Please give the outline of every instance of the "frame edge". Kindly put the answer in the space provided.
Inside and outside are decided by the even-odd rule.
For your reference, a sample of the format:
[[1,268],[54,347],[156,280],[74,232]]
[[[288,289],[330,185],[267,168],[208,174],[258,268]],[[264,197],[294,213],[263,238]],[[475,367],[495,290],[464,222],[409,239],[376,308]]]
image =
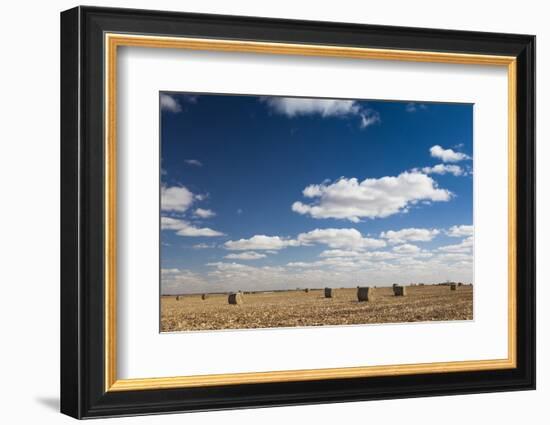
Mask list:
[[80,127],[80,21],[81,8],[77,7],[60,13],[60,67],[61,71],[60,92],[60,152],[61,168],[60,172],[61,210],[60,236],[61,242],[60,301],[61,305],[60,322],[61,337],[60,342],[60,412],[75,418],[82,418],[82,382],[80,372],[81,366],[82,348],[80,344],[80,283],[79,258],[80,254],[79,221],[80,210],[79,189],[80,166],[79,161]]

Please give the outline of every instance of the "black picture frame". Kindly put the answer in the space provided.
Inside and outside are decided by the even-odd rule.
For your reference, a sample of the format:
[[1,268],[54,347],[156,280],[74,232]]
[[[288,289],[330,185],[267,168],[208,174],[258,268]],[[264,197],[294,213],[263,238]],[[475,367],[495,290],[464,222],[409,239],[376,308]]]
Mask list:
[[[504,34],[260,18],[90,7],[77,7],[61,13],[61,366],[61,412],[76,418],[82,418],[322,403],[535,389],[535,37],[530,35]],[[512,56],[517,59],[517,367],[512,369],[288,382],[132,391],[105,392],[104,295],[104,145],[104,32],[130,33],[339,46]]]

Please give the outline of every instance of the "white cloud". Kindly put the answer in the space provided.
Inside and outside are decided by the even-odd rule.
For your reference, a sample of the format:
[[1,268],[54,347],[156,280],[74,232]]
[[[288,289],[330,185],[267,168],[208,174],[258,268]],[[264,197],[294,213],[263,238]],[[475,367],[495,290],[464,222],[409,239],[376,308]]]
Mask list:
[[216,246],[216,244],[199,243],[199,244],[192,245],[194,249],[206,249],[215,248]]
[[202,165],[204,164],[200,161],[196,159],[185,159],[184,162],[189,165],[200,167],[204,166]]
[[325,229],[315,229],[309,232],[301,233],[294,239],[277,236],[255,235],[248,239],[242,239],[235,241],[227,241],[224,245],[226,249],[231,250],[253,251],[254,250],[279,250],[287,247],[308,246],[320,244],[326,245],[331,248],[340,249],[352,249],[359,250],[379,248],[386,246],[386,242],[382,240],[363,237],[361,233],[355,229],[351,228],[344,229],[329,228]]
[[307,98],[271,97],[261,98],[270,108],[274,112],[291,118],[296,116],[317,115],[324,117],[336,117],[355,116],[360,118],[360,127],[365,128],[380,122],[380,114],[376,111],[368,108],[364,108],[354,100],[325,99]]
[[286,264],[287,267],[298,268],[302,268],[317,267],[319,266],[319,262],[290,262]]
[[182,228],[182,226],[183,220],[181,220],[169,217],[162,216],[161,219],[161,230],[178,230]]
[[181,112],[182,108],[180,104],[177,99],[174,98],[174,97],[167,94],[161,94],[160,97],[160,103],[161,109],[167,111],[175,113]]
[[439,248],[438,249],[438,250],[443,252],[458,253],[466,253],[471,252],[471,251],[473,247],[473,237],[471,236],[462,241],[461,243],[452,245],[443,246]]
[[310,185],[303,190],[303,195],[308,198],[319,198],[317,203],[307,204],[296,202],[292,205],[292,210],[300,214],[307,214],[314,218],[329,218],[346,219],[356,223],[362,218],[383,218],[401,212],[407,212],[409,206],[423,200],[441,202],[450,201],[452,194],[449,190],[438,188],[437,183],[430,177],[422,173],[410,172],[404,172],[397,176],[388,176],[380,178],[368,178],[360,182],[355,178],[342,178],[332,184]]
[[320,115],[324,117],[336,116],[355,115],[359,114],[361,108],[355,101],[351,100],[324,99],[306,98],[274,97],[267,97],[262,100],[275,112],[290,117],[305,115]]
[[224,236],[224,233],[217,231],[207,227],[200,228],[193,225],[189,225],[184,227],[175,233],[180,236],[197,237],[211,237]]
[[454,253],[450,252],[452,253],[446,253],[438,254],[438,255],[437,259],[441,261],[442,260],[446,262],[461,261],[467,261],[471,262],[473,261],[473,257],[471,253]]
[[171,230],[176,231],[176,234],[180,236],[197,237],[211,237],[222,236],[225,234],[207,227],[199,228],[185,220],[177,219],[163,216],[161,219],[161,230]]
[[161,269],[161,290],[162,294],[180,294],[186,292],[204,291],[205,287],[208,287],[209,283],[204,277],[197,273],[184,269],[173,268],[171,269]]
[[246,265],[233,262],[229,263],[223,262],[212,262],[206,264],[207,266],[214,267],[220,270],[231,271],[237,271],[250,270],[254,269],[254,267]]
[[427,106],[424,104],[420,104],[412,102],[409,102],[406,106],[406,111],[410,113],[416,112],[419,110],[423,110],[427,109]]
[[224,245],[226,249],[233,250],[251,251],[252,250],[279,250],[288,246],[297,246],[298,242],[294,240],[282,238],[278,236],[255,235],[248,239],[242,239],[235,241],[227,241]]
[[380,122],[381,121],[380,116],[378,112],[371,109],[367,109],[360,113],[361,118],[360,127],[362,128],[366,128],[370,126]]
[[467,174],[461,167],[457,165],[442,164],[438,164],[432,167],[424,167],[420,170],[426,174],[437,174],[441,175],[449,173],[455,176],[462,176]]
[[267,256],[264,254],[259,253],[252,251],[246,251],[248,252],[236,253],[232,253],[225,256],[224,258],[228,259],[241,260],[255,260],[264,258]]
[[328,257],[321,260],[310,262],[289,262],[286,266],[294,269],[297,268],[303,269],[306,268],[313,269],[317,269],[324,268],[328,270],[339,271],[346,271],[355,270],[361,267],[360,263],[351,258],[332,257]]
[[410,244],[404,244],[402,245],[394,246],[393,251],[399,254],[417,254],[421,252],[421,250],[418,246]]
[[198,99],[199,99],[199,95],[198,95],[187,94],[183,96],[184,101],[188,103],[193,104],[197,103]]
[[215,216],[216,214],[215,212],[209,209],[207,209],[197,208],[196,210],[195,208],[194,215],[196,216],[205,219],[210,218]]
[[330,257],[357,257],[362,255],[363,253],[361,251],[347,250],[335,249],[331,249],[333,250],[328,250],[322,251],[319,255],[319,257],[323,258]]
[[367,249],[378,248],[386,246],[385,241],[377,239],[363,237],[361,233],[358,230],[351,228],[342,229],[329,228],[325,229],[316,229],[306,233],[299,234],[297,238],[298,242],[302,245],[325,244],[331,248],[360,249]]
[[447,235],[451,237],[463,237],[472,236],[474,231],[474,226],[472,225],[454,225],[447,230]]
[[233,262],[216,262],[208,263],[209,271],[200,274],[191,274],[187,271],[173,270],[169,274],[163,273],[163,290],[169,276],[172,282],[178,277],[179,281],[186,283],[179,286],[179,293],[224,292],[238,290],[256,290],[334,287],[354,287],[360,283],[380,285],[390,285],[394,283],[408,284],[412,282],[437,283],[447,280],[471,282],[473,278],[472,255],[441,252],[434,256],[423,251],[414,255],[382,251],[357,252],[357,256],[333,256],[327,255],[312,261],[304,260],[291,262],[283,266],[255,266]]
[[325,258],[332,258],[336,257],[345,258],[351,258],[362,261],[365,260],[369,261],[376,260],[389,260],[394,259],[397,257],[394,253],[386,251],[360,251],[346,250],[335,249],[331,250],[326,250],[320,253],[318,257]]
[[458,162],[458,161],[470,159],[468,155],[460,152],[456,152],[451,149],[444,149],[439,145],[435,145],[430,148],[430,153],[432,157],[438,158],[445,162]]
[[397,231],[392,230],[380,233],[380,237],[388,240],[390,243],[395,244],[404,243],[408,241],[423,242],[431,241],[434,237],[440,233],[440,231],[436,229],[414,228],[408,228]]
[[193,193],[183,186],[166,187],[162,186],[161,189],[161,209],[164,211],[169,211],[184,212],[190,207],[194,200],[194,196]]

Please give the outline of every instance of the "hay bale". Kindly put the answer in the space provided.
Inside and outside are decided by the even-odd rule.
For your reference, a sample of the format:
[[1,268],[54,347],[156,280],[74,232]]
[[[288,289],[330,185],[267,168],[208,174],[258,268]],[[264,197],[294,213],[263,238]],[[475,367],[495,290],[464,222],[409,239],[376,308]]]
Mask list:
[[324,294],[325,298],[332,298],[333,296],[333,292],[332,288],[325,288],[324,290]]
[[176,301],[179,301],[180,300],[180,296],[178,294],[176,297]]
[[451,283],[450,286],[450,290],[455,291],[456,291],[457,287],[456,283]]
[[306,293],[309,293],[310,289],[309,291],[309,288],[307,288],[303,291]]
[[359,302],[369,301],[373,301],[375,296],[375,288],[367,287],[358,287],[357,292],[357,297]]
[[244,303],[243,302],[243,296],[241,292],[236,292],[238,293],[233,293],[229,294],[228,299],[228,303],[232,305],[236,305]]
[[201,297],[202,300],[206,300],[207,298],[207,294],[202,294]]
[[406,288],[407,287],[398,285],[393,287],[394,296],[406,296]]

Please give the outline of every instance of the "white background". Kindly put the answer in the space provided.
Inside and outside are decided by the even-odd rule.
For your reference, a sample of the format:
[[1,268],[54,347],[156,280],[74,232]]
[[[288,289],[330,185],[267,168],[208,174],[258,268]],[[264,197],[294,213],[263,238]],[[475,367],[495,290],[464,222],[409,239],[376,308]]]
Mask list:
[[[49,2],[12,2],[3,6],[0,29],[3,43],[0,85],[1,123],[0,179],[2,199],[0,234],[2,254],[0,312],[0,323],[3,339],[0,354],[0,392],[2,423],[69,423],[71,419],[58,415],[59,348],[59,11],[74,6],[74,2],[53,0]],[[519,422],[544,423],[548,421],[547,402],[550,396],[550,354],[549,309],[543,308],[550,296],[546,283],[550,278],[548,265],[550,228],[547,220],[539,220],[538,229],[538,297],[538,391],[532,392],[491,394],[269,409],[116,419],[109,423],[180,423],[184,420],[191,424],[248,424],[311,421],[328,424],[337,422],[362,423],[368,420],[374,423],[441,424],[461,424],[485,421],[502,424],[515,424]],[[132,7],[324,20],[491,31],[534,33],[538,36],[538,117],[550,115],[547,97],[549,86],[546,76],[550,74],[550,33],[543,1],[469,1],[443,3],[439,1],[392,1],[373,3],[342,0],[336,3],[331,2],[283,0],[266,2],[232,0],[144,1],[98,1],[97,5]],[[550,216],[548,195],[542,189],[538,196],[538,217]],[[548,140],[550,127],[545,119],[540,119],[538,141]],[[539,165],[550,157],[548,144],[538,143]],[[540,166],[538,174],[539,188],[550,178],[550,168]]]
[[[133,48],[124,48],[119,55],[118,128],[118,259],[118,378],[137,378],[382,365],[507,358],[507,269],[499,266],[507,263],[507,146],[507,68],[493,66],[411,63],[333,58],[306,57]],[[475,304],[474,321],[286,329],[266,329],[214,332],[158,333],[158,326],[158,251],[159,148],[158,97],[161,90],[251,94],[291,95],[374,99],[459,102],[474,104],[474,205],[475,245],[474,272]],[[219,69],[224,69],[224,79],[219,78]]]

